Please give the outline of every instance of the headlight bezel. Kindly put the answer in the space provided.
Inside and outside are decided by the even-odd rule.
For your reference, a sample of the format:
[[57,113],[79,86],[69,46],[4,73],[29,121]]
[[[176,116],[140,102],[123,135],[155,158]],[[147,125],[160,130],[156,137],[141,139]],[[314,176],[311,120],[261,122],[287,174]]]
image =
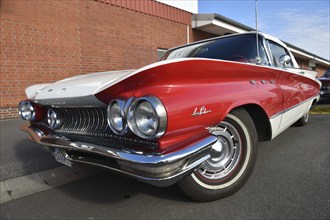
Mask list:
[[63,124],[64,123],[62,115],[57,111],[56,112],[53,108],[49,108],[47,112],[47,122],[49,127],[53,129],[59,129]]
[[[113,100],[108,104],[107,111],[107,121],[111,131],[118,135],[123,135],[127,133],[128,131],[128,127],[126,117],[127,105],[132,102],[129,100],[125,102],[125,100],[118,98]],[[115,105],[117,103],[120,109],[120,114],[122,122],[122,129],[118,129],[113,123],[114,121],[112,120],[111,109],[113,105]]]
[[[31,101],[27,100],[26,100],[19,102],[19,114],[22,119],[30,121],[34,121],[36,118],[36,109]],[[23,115],[25,115],[24,112],[28,112],[32,115],[29,117]],[[26,109],[23,109],[24,108]]]
[[[145,96],[136,99],[131,103],[128,109],[127,114],[127,122],[128,126],[133,133],[142,138],[148,140],[154,140],[159,138],[162,137],[165,133],[167,126],[167,113],[165,108],[162,102],[157,97],[153,96]],[[152,135],[149,135],[143,132],[136,121],[136,111],[142,102],[147,102],[151,105],[152,109],[156,114],[157,120],[157,127],[155,133],[154,131]]]

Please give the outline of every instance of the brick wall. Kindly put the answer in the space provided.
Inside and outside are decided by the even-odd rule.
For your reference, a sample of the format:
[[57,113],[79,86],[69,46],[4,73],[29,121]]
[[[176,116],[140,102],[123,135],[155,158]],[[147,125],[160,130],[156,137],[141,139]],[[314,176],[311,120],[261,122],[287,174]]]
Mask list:
[[51,82],[71,76],[86,73],[121,69],[138,68],[147,64],[157,61],[157,48],[170,48],[187,42],[187,25],[190,25],[191,14],[151,0],[129,1],[126,5],[119,1],[102,0],[98,1],[88,0],[77,0],[63,1],[53,0],[41,1],[33,0],[29,1],[23,0],[2,0],[0,8],[0,46],[1,50],[0,71],[1,82],[0,99],[0,119],[17,117],[17,105],[19,101],[25,98],[24,88],[34,84]]
[[[318,72],[317,77],[322,77],[323,75],[329,67],[317,64],[316,63],[315,71],[317,71]],[[299,68],[306,69],[310,69],[309,65],[309,61],[307,60],[299,59],[301,58],[296,58],[296,60],[298,64],[301,67]]]
[[315,69],[318,73],[317,77],[322,77],[326,71],[327,71],[328,67],[318,65],[317,64]]
[[198,30],[194,30],[192,33],[192,41],[197,41],[210,38],[216,37],[219,35],[216,35],[209,33]]

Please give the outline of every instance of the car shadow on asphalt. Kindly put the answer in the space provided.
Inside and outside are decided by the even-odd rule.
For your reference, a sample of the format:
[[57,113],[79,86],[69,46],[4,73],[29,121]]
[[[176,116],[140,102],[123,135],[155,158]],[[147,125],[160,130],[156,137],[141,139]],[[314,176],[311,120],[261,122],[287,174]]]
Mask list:
[[[175,185],[168,187],[157,187],[144,183],[138,181],[132,178],[122,176],[122,175],[109,171],[105,169],[87,165],[74,164],[74,166],[79,167],[86,166],[93,171],[95,169],[96,174],[74,182],[57,187],[65,193],[71,196],[77,197],[83,200],[87,200],[98,203],[107,203],[116,202],[133,198],[137,194],[146,194],[150,196],[179,201],[190,201],[180,190],[177,185]],[[8,167],[2,166],[1,176],[8,179],[30,174],[62,166],[62,164],[58,163],[50,153],[37,144],[28,139],[24,139],[19,141],[13,145],[13,149],[16,159],[15,166]]]
[[[95,175],[57,187],[66,194],[85,200],[87,200],[99,203],[107,203],[116,202],[133,198],[138,194],[145,194],[149,196],[158,197],[170,200],[183,201],[190,201],[178,188],[176,185],[169,187],[162,188],[153,186],[145,183],[140,182],[132,178],[126,177],[103,168],[80,164],[73,164],[77,167],[87,167],[93,171],[95,168]],[[52,169],[63,165],[57,162],[50,152],[49,152],[38,144],[28,139],[28,135],[18,132],[16,136],[9,141],[6,151],[9,156],[3,161],[1,161],[1,180],[6,180],[21,176],[27,175],[50,169]]]
[[86,200],[89,202],[105,204],[122,202],[123,201],[133,199],[140,196],[147,197],[154,197],[162,199],[177,201],[187,202],[191,201],[182,193],[177,185],[173,185],[169,187],[158,187],[147,184],[128,177],[125,177],[119,174],[106,171],[102,168],[102,172],[84,179],[61,186],[59,189],[64,192],[68,195],[74,197],[79,200]]

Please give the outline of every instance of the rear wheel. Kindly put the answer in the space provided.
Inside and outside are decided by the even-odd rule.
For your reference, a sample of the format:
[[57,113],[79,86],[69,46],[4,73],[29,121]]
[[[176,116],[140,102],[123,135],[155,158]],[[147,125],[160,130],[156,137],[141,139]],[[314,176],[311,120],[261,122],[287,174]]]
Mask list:
[[307,112],[307,113],[296,122],[295,122],[294,126],[298,126],[299,127],[303,126],[307,124],[309,119],[309,112]]
[[210,129],[211,133],[218,137],[218,141],[213,145],[210,154],[210,158],[202,164],[190,175],[183,178],[179,183],[180,187],[186,195],[197,201],[210,201],[222,198],[231,195],[240,189],[248,179],[253,169],[256,157],[257,150],[256,146],[257,138],[257,132],[254,124],[248,113],[243,109],[238,109],[233,111],[218,125]]

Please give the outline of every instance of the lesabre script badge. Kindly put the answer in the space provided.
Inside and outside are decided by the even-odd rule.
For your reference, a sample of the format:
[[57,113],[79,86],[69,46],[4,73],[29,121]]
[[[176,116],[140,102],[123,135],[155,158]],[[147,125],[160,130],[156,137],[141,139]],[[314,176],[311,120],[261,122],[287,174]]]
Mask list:
[[207,110],[205,106],[203,106],[199,108],[199,109],[198,111],[198,107],[196,107],[192,115],[193,116],[200,116],[211,112],[211,110]]

